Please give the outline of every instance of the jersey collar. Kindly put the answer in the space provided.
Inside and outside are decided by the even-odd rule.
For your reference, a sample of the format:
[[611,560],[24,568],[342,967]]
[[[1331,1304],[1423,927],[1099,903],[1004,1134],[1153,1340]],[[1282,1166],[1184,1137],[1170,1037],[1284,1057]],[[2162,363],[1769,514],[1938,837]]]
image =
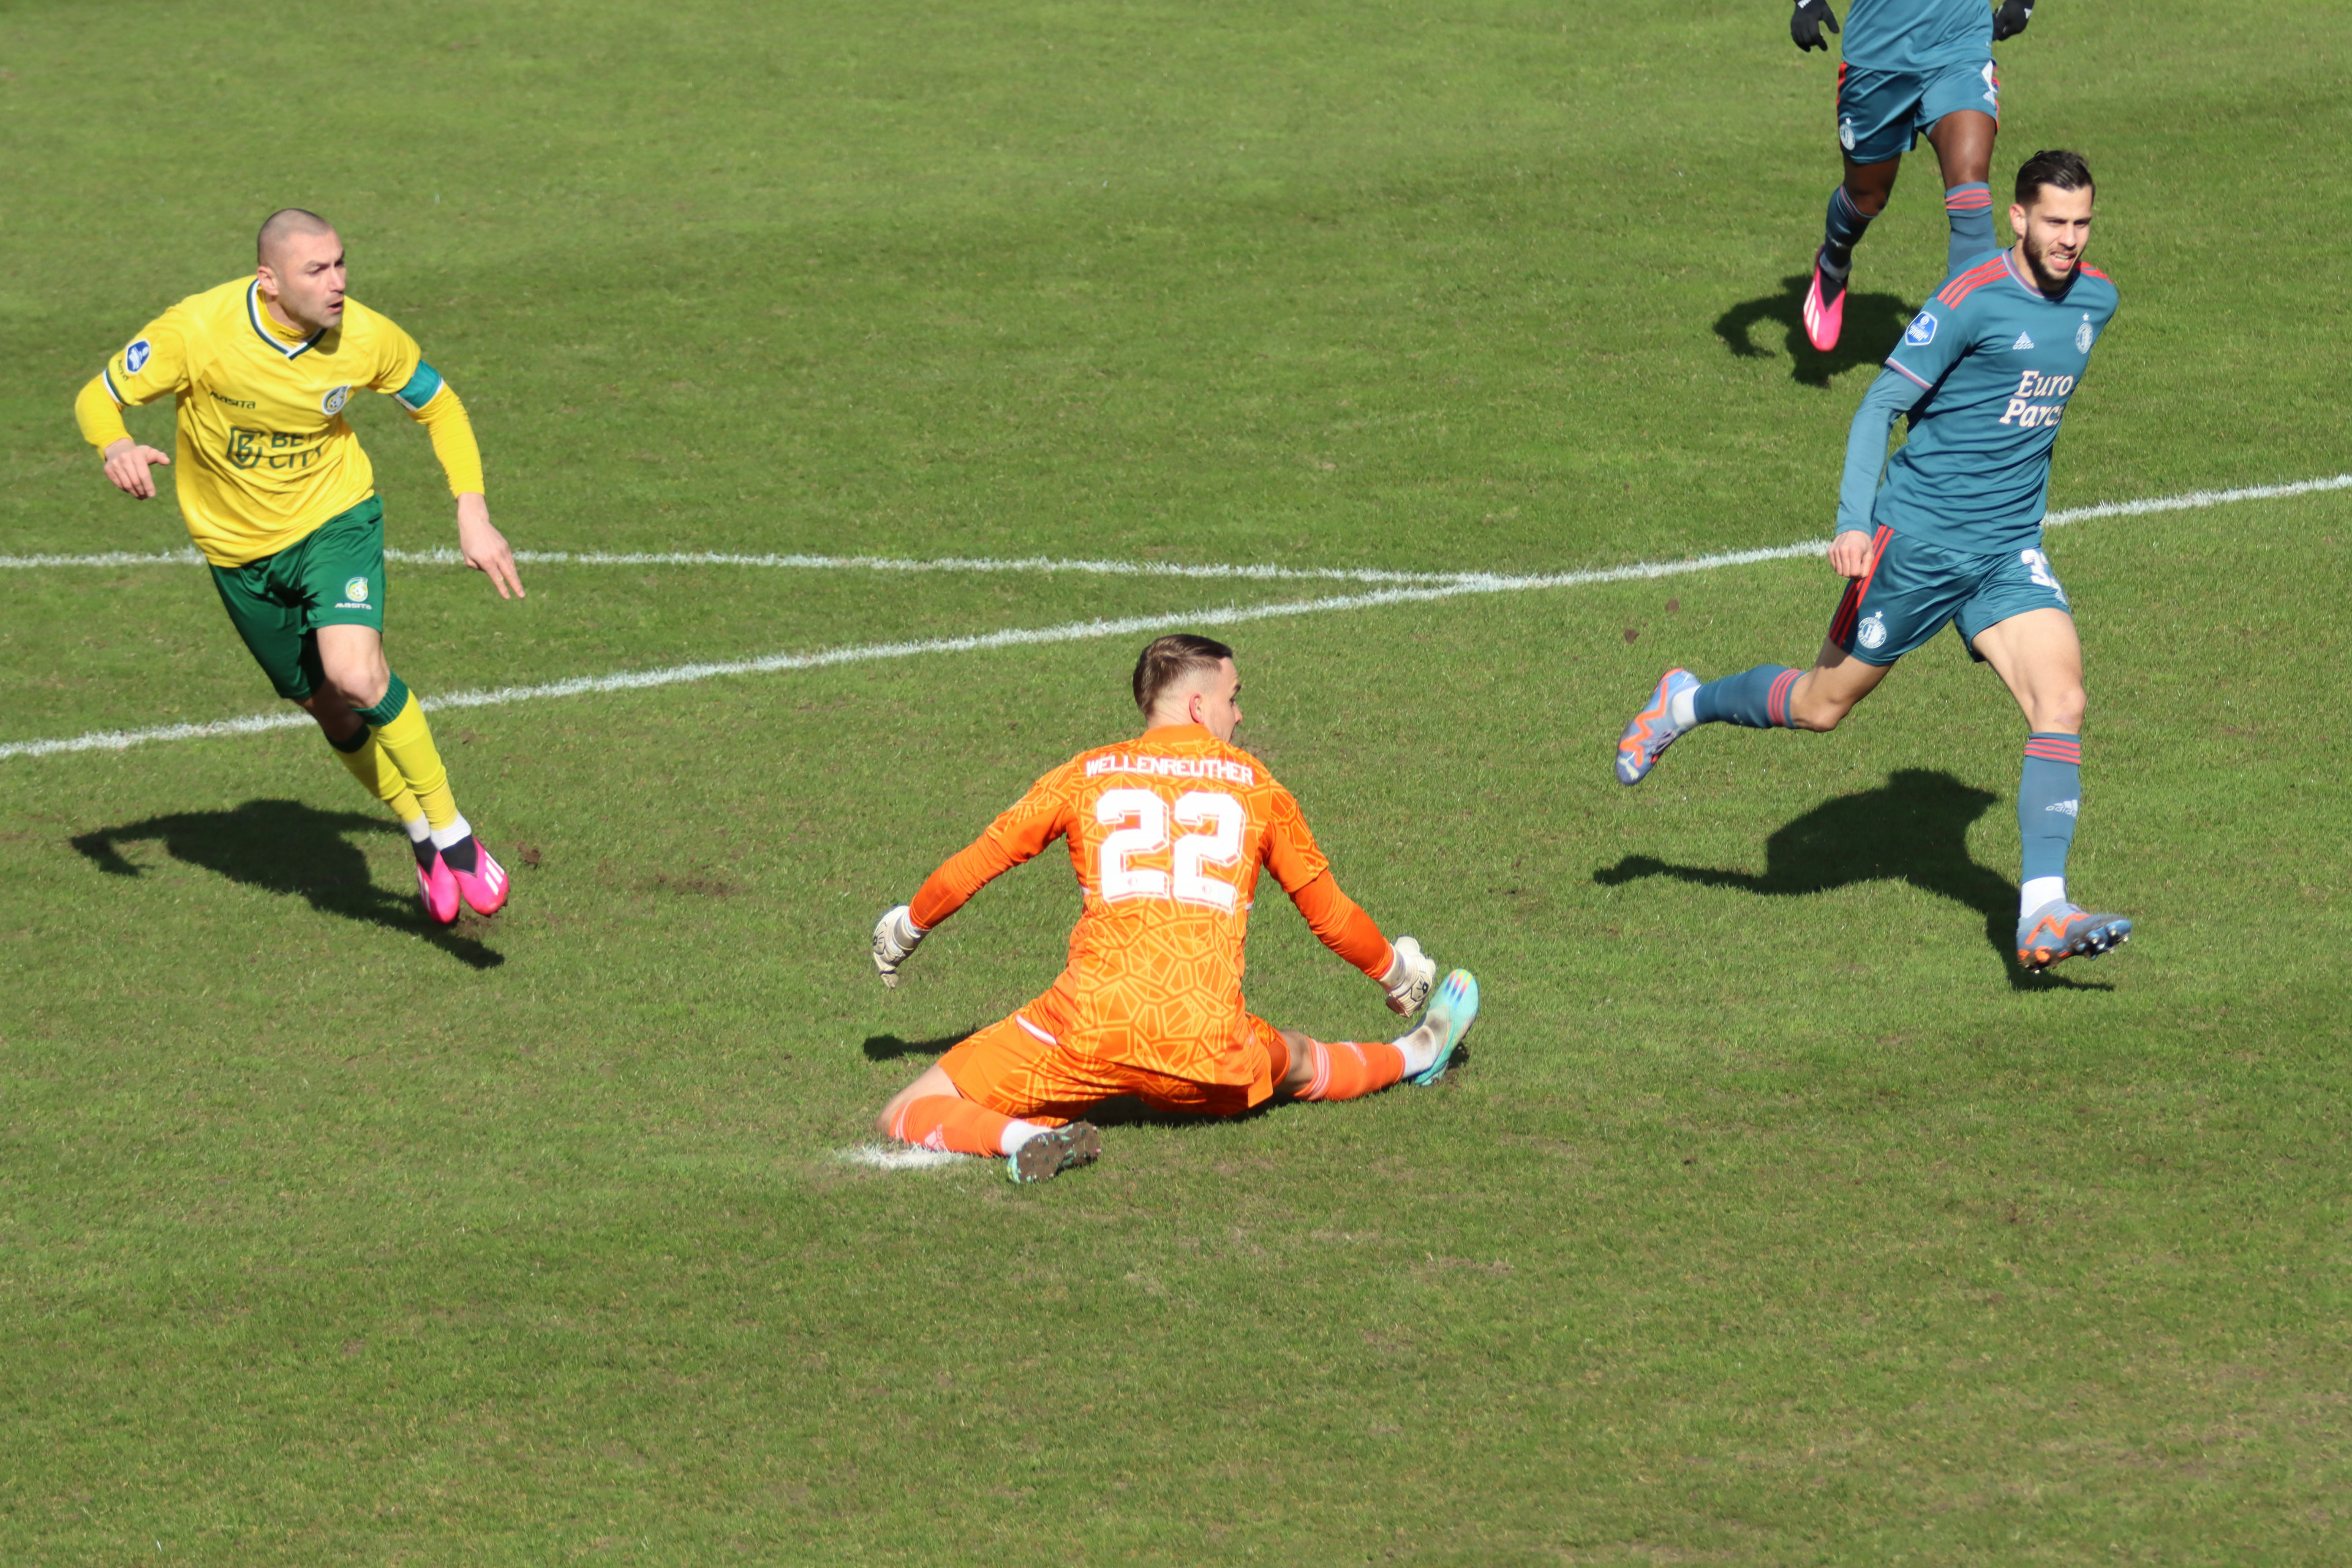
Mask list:
[[1203,725],[1189,721],[1162,725],[1147,730],[1141,739],[1147,741],[1170,742],[1182,740],[1211,740],[1214,738]]
[[2012,249],[2004,249],[2002,253],[2003,268],[2008,277],[2031,298],[2038,301],[2062,305],[2081,275],[2079,258],[2075,270],[2069,276],[2065,289],[2057,296],[2047,295],[2035,284],[2028,272],[2021,270]]
[[311,349],[324,334],[326,328],[314,331],[297,344],[289,345],[270,330],[263,316],[263,306],[258,297],[257,279],[248,284],[247,300],[249,321],[258,337],[273,350],[290,361]]

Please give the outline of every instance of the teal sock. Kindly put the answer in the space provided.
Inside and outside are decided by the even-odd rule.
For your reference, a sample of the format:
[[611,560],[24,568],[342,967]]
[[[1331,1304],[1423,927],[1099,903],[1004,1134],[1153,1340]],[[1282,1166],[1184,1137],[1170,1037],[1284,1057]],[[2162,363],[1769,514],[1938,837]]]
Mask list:
[[1821,258],[1824,272],[1842,284],[1851,266],[1853,250],[1873,220],[1853,204],[1842,184],[1834,188],[1828,205]]
[[2033,732],[2026,742],[2017,804],[2021,843],[2021,887],[2025,889],[2042,882],[2034,894],[2046,890],[2050,879],[2062,884],[2080,809],[2080,737],[2054,732]]
[[1947,189],[1946,205],[1950,231],[1948,257],[1948,274],[1957,274],[1967,263],[1998,248],[1994,235],[1990,193],[1988,184],[1979,183],[1951,186]]
[[1746,727],[1791,727],[1788,713],[1789,692],[1802,671],[1784,667],[1765,665],[1701,686],[1694,695],[1694,710],[1699,722],[1724,721]]

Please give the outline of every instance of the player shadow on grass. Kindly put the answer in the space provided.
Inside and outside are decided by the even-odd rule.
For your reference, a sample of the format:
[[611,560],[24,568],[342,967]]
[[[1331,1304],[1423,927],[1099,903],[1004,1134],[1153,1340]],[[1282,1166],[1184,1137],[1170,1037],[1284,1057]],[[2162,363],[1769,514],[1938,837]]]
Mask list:
[[2017,961],[2014,943],[2019,892],[2016,883],[1972,860],[1965,842],[1969,827],[2001,797],[1937,771],[1906,769],[1892,773],[1885,786],[1829,800],[1777,829],[1767,838],[1764,873],[1674,865],[1647,856],[1632,856],[1594,873],[1594,881],[1612,887],[1654,875],[1770,896],[1815,894],[1870,880],[1896,879],[1982,912],[1987,940],[2002,959],[2015,989],[2113,989],[2107,984],[2029,973]]
[[971,1030],[922,1041],[909,1041],[889,1034],[869,1036],[863,1044],[864,1053],[869,1061],[883,1062],[917,1055],[937,1058],[969,1037]]
[[1878,364],[1895,344],[1916,310],[1892,294],[1848,291],[1844,323],[1837,348],[1825,354],[1812,349],[1803,329],[1803,300],[1810,284],[1810,272],[1784,279],[1781,291],[1735,304],[1716,321],[1714,330],[1736,357],[1768,358],[1772,354],[1752,342],[1752,330],[1761,322],[1778,322],[1786,329],[1785,349],[1793,363],[1792,378],[1810,386],[1827,387],[1834,375],[1857,366]]
[[292,800],[251,800],[232,810],[177,813],[76,836],[72,847],[106,874],[137,878],[142,871],[121,854],[119,845],[157,840],[173,858],[268,892],[301,896],[317,910],[422,936],[466,964],[483,971],[503,964],[504,956],[473,938],[432,923],[415,897],[389,892],[373,883],[365,857],[350,836],[394,834],[398,831],[380,815],[323,811]]

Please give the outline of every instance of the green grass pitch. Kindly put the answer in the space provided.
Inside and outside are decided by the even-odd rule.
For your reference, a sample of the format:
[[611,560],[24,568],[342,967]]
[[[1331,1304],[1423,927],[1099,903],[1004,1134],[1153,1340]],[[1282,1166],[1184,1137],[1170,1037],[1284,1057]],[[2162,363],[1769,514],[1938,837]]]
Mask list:
[[[1050,764],[1128,730],[1126,637],[451,711],[437,723],[464,805],[517,874],[510,910],[442,938],[420,927],[400,837],[302,731],[0,761],[0,1561],[12,1563],[2330,1563],[2352,1554],[2347,1190],[2347,491],[2074,524],[2050,544],[2084,620],[2093,696],[2074,886],[2142,922],[2122,954],[2035,983],[2009,965],[2019,717],[1948,637],[1925,648],[1836,736],[1699,734],[1636,792],[1610,777],[1614,733],[1667,661],[1710,672],[1809,655],[1835,590],[1814,560],[1242,626],[1249,742],[1300,796],[1345,885],[1385,925],[1481,973],[1488,1011],[1443,1087],[1212,1125],[1114,1124],[1098,1167],[1026,1193],[982,1165],[888,1173],[845,1162],[880,1101],[950,1040],[1049,982],[1073,904],[1050,859],[992,887],[882,993],[862,952],[872,920]],[[349,240],[355,294],[410,328],[474,409],[498,519],[518,545],[1565,572],[1803,540],[1827,530],[1846,419],[1903,318],[1940,279],[1945,227],[1924,148],[1861,252],[1844,349],[1797,350],[1794,293],[1834,176],[1830,60],[1795,54],[1771,5],[733,3],[9,6],[0,46],[0,555],[176,548],[177,513],[115,497],[69,423],[76,387],[164,303],[242,271],[265,210],[315,205]],[[2104,181],[2095,253],[2125,300],[2059,446],[2060,508],[2342,472],[2351,31],[2333,0],[2182,7],[2053,0],[2002,57],[2002,170],[2042,144],[2081,147]],[[433,692],[1352,591],[1279,582],[546,565],[510,605],[466,572],[393,568],[393,661]],[[265,712],[272,704],[194,568],[0,570],[0,743]],[[1269,897],[1253,950],[1253,1005],[1330,1037],[1383,1030],[1378,998]],[[450,510],[421,433],[373,399],[358,409],[400,548],[451,543]]]

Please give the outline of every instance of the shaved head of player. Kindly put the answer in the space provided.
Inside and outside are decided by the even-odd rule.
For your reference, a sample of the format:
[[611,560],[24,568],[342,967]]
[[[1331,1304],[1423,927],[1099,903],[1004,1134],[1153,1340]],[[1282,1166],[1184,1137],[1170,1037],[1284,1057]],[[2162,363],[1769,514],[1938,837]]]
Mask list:
[[347,270],[342,243],[333,227],[317,215],[296,207],[272,213],[257,235],[257,278],[259,293],[276,313],[310,332],[322,331],[341,325],[343,313]]
[[[1082,1115],[1103,1100],[1130,1096],[1162,1110],[1236,1115],[1279,1095],[1310,1100],[1355,1099],[1403,1080],[1434,1082],[1477,1012],[1476,981],[1459,969],[1437,985],[1435,967],[1410,935],[1391,943],[1370,917],[1339,889],[1292,795],[1232,740],[1241,721],[1241,677],[1231,647],[1195,635],[1161,637],[1141,651],[1130,683],[1144,731],[1139,738],[1086,751],[1050,773],[875,927],[872,956],[887,987],[926,935],[994,878],[1065,839],[1085,899],[1066,971],[1046,993],[963,1040],[888,1101],[877,1121],[884,1134],[919,1146],[1003,1159],[1013,1181],[1036,1181],[1097,1156],[1100,1136]],[[1325,944],[1381,985],[1392,1013],[1427,1008],[1418,1026],[1395,1040],[1326,1044],[1250,1015],[1242,997],[1243,946],[1260,870],[1270,870]]]
[[110,484],[138,501],[156,496],[154,470],[176,459],[131,437],[121,411],[168,397],[175,402],[177,503],[234,626],[278,693],[308,711],[344,766],[401,820],[411,840],[422,904],[436,925],[454,925],[465,905],[489,915],[505,903],[507,877],[459,809],[421,703],[388,662],[384,649],[383,507],[371,462],[343,412],[355,391],[388,394],[427,432],[454,498],[459,554],[509,598],[523,594],[511,549],[488,518],[480,454],[464,405],[411,337],[385,317],[348,298],[344,244],[333,226],[312,211],[289,207],[270,213],[257,232],[255,272],[185,298],[147,325],[81,390],[75,414]]
[[[2086,706],[2081,647],[2069,599],[2042,546],[2050,466],[2061,420],[2119,300],[2111,279],[2081,261],[2091,233],[2095,189],[2086,162],[2072,151],[2039,152],[2018,171],[2010,218],[2017,243],[1951,278],[1911,322],[1858,409],[1850,430],[1830,566],[1849,581],[1811,669],[1764,665],[1705,684],[1683,668],[1669,669],[1619,740],[1617,776],[1636,784],[1678,737],[1706,722],[1822,731],[1836,728],[1904,656],[1953,625],[1974,660],[1991,665],[2028,722],[2017,802],[2021,847],[2017,962],[2032,973],[2071,957],[2099,957],[2129,937],[2129,919],[2086,910],[2068,899],[2064,870],[2081,805],[2081,732]],[[1895,418],[1908,417],[1908,440],[1889,462],[1886,445]]]

